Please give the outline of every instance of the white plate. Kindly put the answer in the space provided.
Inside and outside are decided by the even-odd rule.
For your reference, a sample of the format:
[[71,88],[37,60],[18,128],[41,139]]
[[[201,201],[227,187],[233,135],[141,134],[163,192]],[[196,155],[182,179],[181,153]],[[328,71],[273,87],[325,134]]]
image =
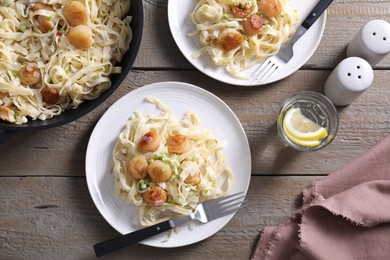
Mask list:
[[[255,81],[254,77],[247,80],[238,79],[230,75],[223,66],[216,66],[213,62],[210,56],[206,53],[195,59],[190,56],[202,47],[202,45],[199,39],[199,35],[193,36],[188,36],[188,33],[195,31],[196,27],[192,22],[189,16],[195,7],[195,0],[169,0],[168,5],[168,17],[170,29],[174,39],[179,48],[188,61],[199,70],[209,76],[215,79],[229,84],[245,86],[253,86],[258,85]],[[326,11],[303,36],[299,39],[294,48],[294,56],[286,66],[281,69],[269,83],[282,79],[290,75],[300,68],[312,55],[319,45],[325,27],[326,19]],[[291,0],[291,5],[298,10],[300,18],[299,25],[313,8],[317,4],[318,0]],[[244,73],[251,76],[261,65],[260,64],[247,69]]]
[[[249,185],[251,173],[251,156],[247,137],[238,119],[229,107],[219,98],[207,91],[192,85],[176,82],[161,82],[142,87],[129,93],[121,98],[108,109],[94,128],[89,141],[86,156],[86,175],[89,192],[97,208],[108,223],[120,233],[125,234],[142,228],[139,222],[138,211],[135,206],[127,204],[114,194],[114,181],[112,177],[112,167],[113,163],[112,154],[113,148],[119,135],[124,129],[127,121],[134,111],[139,111],[145,114],[159,115],[161,111],[157,109],[155,105],[145,101],[145,97],[149,95],[159,99],[173,110],[176,118],[181,119],[184,113],[190,110],[198,114],[201,126],[210,129],[217,139],[228,141],[228,146],[223,150],[228,163],[234,173],[233,185],[230,193],[242,191],[246,193]],[[145,240],[141,243],[157,247],[176,247],[191,244],[204,239],[214,234],[227,224],[234,214],[232,214],[207,224],[197,225],[190,231],[187,226],[183,226],[178,233],[173,235],[167,242],[162,241],[167,237],[166,233]]]

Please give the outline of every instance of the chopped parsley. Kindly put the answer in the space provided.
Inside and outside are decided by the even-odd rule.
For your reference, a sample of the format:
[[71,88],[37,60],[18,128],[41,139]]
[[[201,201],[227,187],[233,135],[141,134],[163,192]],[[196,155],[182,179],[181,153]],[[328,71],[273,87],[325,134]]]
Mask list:
[[137,189],[140,193],[144,192],[151,186],[149,181],[148,181],[145,179],[141,179],[137,184]]
[[19,29],[20,29],[21,32],[25,32],[27,28],[25,25],[21,25]]

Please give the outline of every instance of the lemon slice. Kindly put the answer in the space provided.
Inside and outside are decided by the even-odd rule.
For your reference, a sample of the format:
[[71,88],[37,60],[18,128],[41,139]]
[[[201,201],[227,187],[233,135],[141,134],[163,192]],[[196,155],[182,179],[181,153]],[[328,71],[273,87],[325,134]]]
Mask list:
[[299,145],[312,147],[320,144],[320,140],[324,138],[328,135],[326,128],[322,127],[309,119],[302,114],[300,108],[290,108],[287,112],[283,120],[283,128],[288,138],[293,142]]
[[315,147],[319,146],[321,142],[318,140],[310,141],[297,139],[289,134],[289,133],[285,131],[285,133],[289,140],[294,143],[301,146],[308,147]]

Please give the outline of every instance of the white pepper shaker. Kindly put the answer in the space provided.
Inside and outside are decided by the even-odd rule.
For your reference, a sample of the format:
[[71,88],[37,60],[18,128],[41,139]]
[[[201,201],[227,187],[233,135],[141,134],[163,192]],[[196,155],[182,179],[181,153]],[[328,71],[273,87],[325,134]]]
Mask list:
[[324,92],[327,97],[337,106],[345,106],[350,104],[358,97],[372,84],[374,75],[373,74],[373,70],[371,66],[368,62],[361,58],[357,57],[349,57],[340,62],[332,72],[327,79],[324,88]]
[[347,50],[347,57],[354,57],[352,56],[360,57],[364,59],[373,66],[385,57],[390,51],[390,23],[383,20],[372,20],[367,22],[354,37],[348,45]]

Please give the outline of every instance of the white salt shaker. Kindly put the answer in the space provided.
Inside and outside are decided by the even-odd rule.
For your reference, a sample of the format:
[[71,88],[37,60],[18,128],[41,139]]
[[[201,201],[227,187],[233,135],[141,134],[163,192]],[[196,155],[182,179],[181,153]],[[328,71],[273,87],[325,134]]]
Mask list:
[[348,105],[351,103],[359,96],[372,84],[374,75],[373,74],[373,70],[371,66],[368,62],[361,58],[357,57],[349,57],[340,62],[335,69],[331,73],[326,81],[324,88],[324,92],[327,97],[332,101],[332,103],[338,106],[343,106]]
[[351,57],[355,56],[360,57],[364,59],[373,66],[385,57],[390,51],[390,23],[383,20],[372,20],[367,22],[354,37],[348,45],[347,50],[347,57]]

